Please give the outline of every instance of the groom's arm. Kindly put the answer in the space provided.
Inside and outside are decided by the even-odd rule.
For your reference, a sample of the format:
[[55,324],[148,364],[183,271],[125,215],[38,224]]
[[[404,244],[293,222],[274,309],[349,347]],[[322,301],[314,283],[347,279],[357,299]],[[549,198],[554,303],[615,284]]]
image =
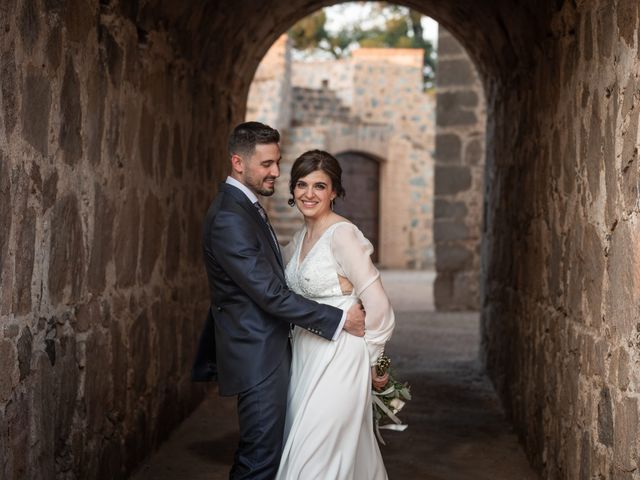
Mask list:
[[320,304],[296,294],[287,288],[273,270],[262,249],[254,229],[241,217],[231,212],[222,211],[217,214],[210,231],[208,240],[216,261],[235,283],[263,310],[273,317],[284,322],[297,325],[329,340],[334,339],[342,328],[343,320],[343,310],[328,305]]

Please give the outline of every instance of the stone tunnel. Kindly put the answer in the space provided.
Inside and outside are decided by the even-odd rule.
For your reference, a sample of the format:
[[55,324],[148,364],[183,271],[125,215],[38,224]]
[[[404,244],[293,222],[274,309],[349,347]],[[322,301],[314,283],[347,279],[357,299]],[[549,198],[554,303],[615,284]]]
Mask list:
[[[9,479],[70,478],[121,478],[133,470],[204,397],[205,389],[190,382],[189,369],[209,298],[200,256],[200,223],[218,183],[226,174],[226,138],[232,126],[244,118],[248,89],[258,64],[273,42],[299,19],[334,1],[290,0],[286,2],[141,0],[3,0],[0,6],[0,361],[0,477]],[[481,279],[482,358],[530,461],[544,478],[638,478],[640,322],[640,169],[638,160],[640,100],[640,4],[635,0],[408,0],[401,2],[436,19],[465,47],[481,75],[487,103],[487,137]]]

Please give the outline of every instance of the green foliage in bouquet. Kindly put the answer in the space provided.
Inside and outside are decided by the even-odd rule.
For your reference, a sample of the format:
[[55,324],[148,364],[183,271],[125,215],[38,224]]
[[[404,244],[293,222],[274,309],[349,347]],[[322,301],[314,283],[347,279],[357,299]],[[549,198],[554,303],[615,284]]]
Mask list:
[[407,401],[411,400],[411,396],[410,385],[406,382],[401,382],[395,379],[393,372],[390,368],[391,364],[390,358],[383,354],[378,361],[376,365],[376,369],[379,375],[384,375],[388,370],[389,374],[389,381],[380,392],[372,389],[374,428],[379,442],[386,445],[379,431],[385,429],[399,431],[403,431],[409,426],[402,423],[396,415],[405,405]]

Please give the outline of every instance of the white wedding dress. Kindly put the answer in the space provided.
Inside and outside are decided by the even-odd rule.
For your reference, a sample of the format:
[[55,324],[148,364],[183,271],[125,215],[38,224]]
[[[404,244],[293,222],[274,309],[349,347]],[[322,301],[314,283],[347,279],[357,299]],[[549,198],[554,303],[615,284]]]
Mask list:
[[[371,394],[371,365],[375,364],[394,328],[394,315],[379,278],[379,273],[370,260],[373,246],[352,223],[340,222],[330,226],[300,262],[300,250],[307,228],[300,230],[285,250],[285,258],[290,257],[286,267],[286,277],[290,289],[310,299],[346,310],[360,298],[366,310],[366,333],[364,338],[352,336],[343,330],[335,341],[329,341],[297,326],[292,332],[292,347],[293,353],[285,430],[285,444],[276,480],[383,480],[388,479],[373,429]],[[353,292],[344,294],[338,276],[346,277],[353,286]]]

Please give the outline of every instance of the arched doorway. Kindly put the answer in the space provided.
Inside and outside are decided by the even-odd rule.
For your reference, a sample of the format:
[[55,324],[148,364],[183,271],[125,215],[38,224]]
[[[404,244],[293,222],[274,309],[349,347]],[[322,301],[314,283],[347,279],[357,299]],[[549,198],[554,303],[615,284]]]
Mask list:
[[379,187],[379,164],[373,157],[357,152],[344,152],[336,155],[343,170],[343,186],[346,192],[346,196],[336,201],[334,210],[341,215],[351,220],[362,231],[366,238],[370,240],[374,247],[373,261],[378,261],[380,196]]

